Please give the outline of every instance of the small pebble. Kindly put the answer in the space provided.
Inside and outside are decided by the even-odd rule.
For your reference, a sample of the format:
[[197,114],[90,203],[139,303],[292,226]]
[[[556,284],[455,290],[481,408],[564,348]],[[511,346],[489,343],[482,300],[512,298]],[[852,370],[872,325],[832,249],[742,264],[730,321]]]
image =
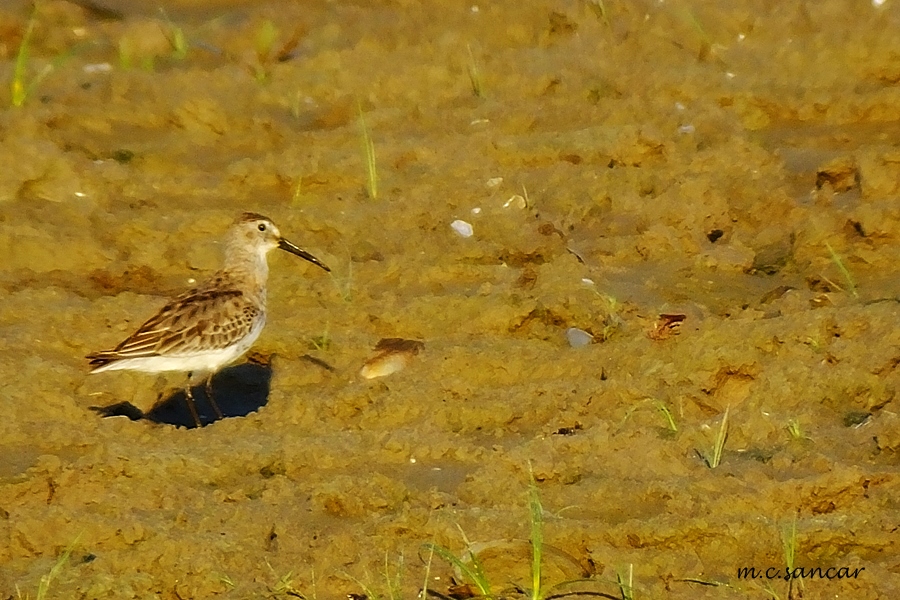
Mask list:
[[566,330],[566,337],[571,348],[580,348],[588,345],[593,342],[593,336],[587,332],[579,328],[571,327]]
[[473,234],[473,228],[471,224],[462,220],[457,219],[450,224],[451,227],[456,233],[465,238],[471,237]]

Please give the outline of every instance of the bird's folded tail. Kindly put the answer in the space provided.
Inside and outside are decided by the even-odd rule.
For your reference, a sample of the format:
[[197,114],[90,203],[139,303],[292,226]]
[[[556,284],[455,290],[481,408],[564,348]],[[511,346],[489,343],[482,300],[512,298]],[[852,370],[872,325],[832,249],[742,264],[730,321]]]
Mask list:
[[119,357],[116,353],[109,351],[102,351],[100,352],[92,353],[86,356],[86,358],[89,362],[89,366],[92,367],[91,372],[96,372],[104,370],[104,368],[115,362]]

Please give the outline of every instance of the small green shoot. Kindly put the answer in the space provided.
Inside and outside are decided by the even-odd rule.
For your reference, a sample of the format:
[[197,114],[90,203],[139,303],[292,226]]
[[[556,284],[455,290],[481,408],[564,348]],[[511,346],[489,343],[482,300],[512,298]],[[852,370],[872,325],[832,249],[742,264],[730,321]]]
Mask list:
[[467,44],[468,61],[467,65],[467,69],[473,95],[478,98],[484,98],[484,88],[480,70],[474,56],[470,45]]
[[188,52],[188,46],[183,29],[172,21],[164,9],[160,7],[160,12],[164,21],[166,26],[162,30],[172,49],[172,57],[177,60],[184,60]]
[[396,572],[392,575],[387,552],[386,551],[384,562],[384,577],[387,588],[387,596],[383,596],[377,593],[374,588],[366,584],[360,580],[347,573],[344,574],[351,579],[362,588],[364,593],[369,600],[382,600],[383,597],[389,600],[400,600],[402,595],[401,588],[401,577],[404,563],[402,554],[400,557],[396,568]]
[[806,435],[804,435],[803,431],[798,419],[794,418],[788,420],[786,428],[789,433],[792,440],[796,441],[800,441],[804,439],[808,439]]
[[633,573],[633,563],[629,563],[627,574],[617,570],[616,577],[620,591],[622,600],[634,600]]
[[[543,600],[547,598],[560,598],[571,595],[599,596],[613,598],[607,594],[590,592],[563,593],[558,591],[563,587],[574,584],[595,583],[594,577],[564,581],[548,587],[545,583],[542,568],[545,552],[543,531],[544,521],[544,510],[531,466],[529,465],[530,483],[528,493],[528,500],[530,527],[530,541],[532,557],[531,564],[531,580],[530,589],[526,590],[516,584],[515,589],[529,600]],[[469,586],[476,599],[491,600],[507,596],[494,593],[479,558],[472,549],[473,545],[467,538],[460,528],[466,549],[459,557],[448,549],[433,542],[421,546],[446,561],[452,566],[460,579]],[[578,563],[572,558],[573,563]]]
[[782,531],[782,544],[786,567],[792,571],[795,566],[797,543],[796,530],[797,520],[795,515],[790,527],[784,527]]
[[51,583],[59,574],[68,561],[81,536],[80,533],[76,538],[66,549],[51,569],[46,575],[42,576],[37,593],[36,600],[44,600],[47,596]]
[[35,19],[33,15],[29,20],[20,43],[11,84],[11,89],[12,105],[15,107],[21,107],[24,103],[28,94],[25,82],[25,71],[27,63],[29,48],[35,25]]
[[532,562],[532,577],[531,600],[541,600],[543,596],[541,576],[541,571],[543,544],[543,510],[533,472],[532,470],[530,474],[529,503],[531,527]]
[[654,399],[653,402],[658,411],[662,414],[666,421],[668,431],[675,433],[679,431],[674,417],[668,406],[662,401]]
[[360,580],[356,578],[351,575],[345,573],[345,575],[356,583],[363,590],[364,596],[367,600],[381,600],[381,596],[375,592],[372,588]]
[[698,60],[704,61],[709,55],[713,45],[713,40],[705,30],[696,15],[690,9],[686,9],[683,14],[685,19],[694,30],[700,42],[700,47],[698,51]]
[[758,589],[768,595],[771,600],[782,600],[778,594],[775,590],[773,586],[771,581],[766,581],[765,585],[761,585],[756,582],[752,582],[752,587]]
[[815,352],[820,352],[824,349],[824,345],[819,337],[808,337],[803,343],[811,348]]
[[[798,543],[797,542],[797,515],[795,514],[790,526],[787,526],[782,529],[781,536],[785,565],[788,572],[793,572],[796,565]],[[793,583],[794,579],[792,576],[789,581],[788,594],[787,598],[793,598]],[[801,587],[803,587],[803,580],[801,577],[800,582]]]
[[71,49],[59,55],[30,80],[26,82],[28,59],[36,22],[37,21],[33,13],[26,26],[17,54],[12,79],[10,83],[11,99],[11,105],[17,108],[23,106],[38,85],[52,72],[62,66],[76,51],[77,47]]
[[353,301],[353,261],[351,256],[348,260],[346,277],[338,278],[333,271],[331,275],[332,280],[342,300],[348,303]]
[[298,88],[293,95],[290,100],[290,111],[292,116],[295,120],[299,121],[301,116],[301,109],[303,101],[303,95],[302,91]]
[[326,322],[325,328],[320,336],[311,338],[310,342],[313,349],[324,352],[330,349],[331,345],[331,340],[329,331],[330,327],[330,323]]
[[[80,539],[81,534],[79,534],[52,566],[49,572],[41,577],[37,591],[36,600],[46,600],[53,580],[57,578],[69,559],[75,547]],[[28,600],[30,597],[30,593],[23,596],[17,584],[16,589],[17,598],[20,600]]]
[[715,440],[712,451],[709,455],[703,455],[703,458],[709,468],[714,469],[720,465],[728,433],[728,423],[730,407],[727,407],[724,414],[718,431]]
[[599,292],[591,283],[591,288],[601,301],[604,316],[603,321],[603,328],[600,337],[600,341],[606,342],[616,333],[623,324],[623,319],[618,315],[621,305],[615,297]]
[[254,76],[259,83],[264,83],[270,76],[268,65],[272,62],[273,53],[273,49],[279,37],[279,33],[278,29],[272,20],[266,19],[260,26],[256,34],[255,43],[255,47],[257,59],[257,63],[253,66]]
[[272,591],[276,596],[283,595],[288,597],[305,598],[305,597],[294,585],[292,572],[288,572],[277,582]]
[[366,190],[370,199],[376,200],[378,196],[378,180],[374,144],[367,127],[362,109],[361,104],[357,101],[359,123],[362,145],[363,156],[365,164],[367,176],[366,183]]
[[303,185],[302,175],[296,178],[296,182],[293,188],[291,203],[293,207],[297,207],[301,204]]
[[431,572],[431,566],[433,561],[434,553],[434,549],[432,548],[429,553],[428,559],[426,562],[425,573],[422,588],[418,597],[422,600],[426,600],[428,597],[428,587],[430,582]]
[[490,583],[487,578],[482,565],[477,556],[471,550],[471,545],[463,532],[463,538],[466,545],[468,556],[468,560],[456,556],[448,549],[432,542],[422,545],[431,553],[436,554],[454,567],[477,588],[480,597],[488,598],[493,596]]
[[585,0],[588,6],[603,23],[604,25],[609,26],[610,24],[608,13],[604,0]]
[[305,598],[300,591],[294,587],[293,575],[293,571],[289,571],[284,575],[278,578],[277,574],[266,558],[266,565],[272,574],[277,580],[275,584],[269,588],[273,595],[278,596],[282,596]]
[[385,552],[384,567],[384,575],[390,600],[400,600],[402,595],[401,584],[402,573],[404,564],[403,556],[401,553],[393,578],[391,575],[387,551]]
[[279,31],[272,20],[266,19],[261,25],[256,36],[255,44],[257,55],[261,62],[267,62],[272,54],[272,51],[279,36]]
[[830,254],[832,262],[833,262],[841,273],[847,285],[847,288],[853,296],[853,297],[858,299],[859,295],[855,281],[848,269],[841,258],[827,241],[825,243],[826,247]]
[[121,69],[125,70],[129,70],[132,68],[134,56],[133,44],[130,38],[124,36],[119,39],[117,44],[118,56],[118,62]]
[[218,579],[230,589],[234,589],[236,586],[232,578],[229,575],[222,573]]

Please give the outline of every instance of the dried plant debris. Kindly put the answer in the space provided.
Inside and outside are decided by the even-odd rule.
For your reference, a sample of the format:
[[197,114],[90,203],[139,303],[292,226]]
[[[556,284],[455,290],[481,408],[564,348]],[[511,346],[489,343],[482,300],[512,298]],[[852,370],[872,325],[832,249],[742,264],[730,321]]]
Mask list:
[[759,300],[760,305],[771,303],[781,298],[790,291],[797,289],[787,285],[780,285],[764,294]]
[[659,341],[667,339],[680,333],[680,327],[686,318],[686,314],[670,314],[664,313],[659,315],[658,319],[653,325],[647,334],[651,339]]
[[817,169],[815,186],[817,190],[823,188],[826,184],[831,186],[834,191],[840,193],[859,187],[860,183],[860,175],[859,168],[856,161],[853,157],[839,157],[828,162],[822,165]]
[[582,423],[578,421],[574,421],[574,425],[561,427],[554,431],[552,435],[570,436],[575,434],[583,429]]
[[374,349],[375,355],[366,361],[359,373],[363,378],[370,379],[382,377],[398,372],[406,368],[413,358],[425,348],[422,341],[399,338],[384,338],[377,343]]

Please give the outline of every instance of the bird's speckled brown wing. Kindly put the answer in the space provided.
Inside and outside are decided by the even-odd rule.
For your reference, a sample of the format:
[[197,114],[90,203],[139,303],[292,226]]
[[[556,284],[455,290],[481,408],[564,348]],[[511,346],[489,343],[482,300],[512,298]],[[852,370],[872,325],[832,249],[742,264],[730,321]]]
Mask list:
[[98,352],[87,356],[91,366],[98,367],[123,359],[158,356],[175,356],[223,348],[248,334],[260,315],[260,308],[239,290],[199,289],[187,292],[171,301],[136,331],[112,350]]

